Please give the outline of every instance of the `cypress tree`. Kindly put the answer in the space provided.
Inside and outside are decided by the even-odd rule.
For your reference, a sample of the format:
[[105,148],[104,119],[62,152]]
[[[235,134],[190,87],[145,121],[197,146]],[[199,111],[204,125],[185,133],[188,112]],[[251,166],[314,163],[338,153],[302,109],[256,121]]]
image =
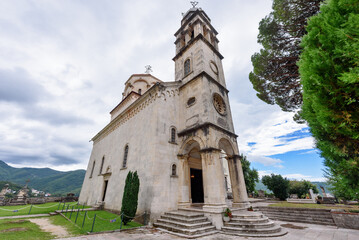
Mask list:
[[135,216],[137,210],[138,200],[139,185],[140,185],[139,179],[136,170],[133,174],[130,170],[126,178],[123,196],[122,201],[121,213],[124,214],[123,218],[123,222],[125,225],[132,220]]

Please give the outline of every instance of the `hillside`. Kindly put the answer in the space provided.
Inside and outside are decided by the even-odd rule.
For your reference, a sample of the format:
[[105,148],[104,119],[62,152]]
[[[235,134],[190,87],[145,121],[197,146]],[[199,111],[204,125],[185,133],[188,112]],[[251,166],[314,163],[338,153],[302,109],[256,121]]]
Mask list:
[[86,171],[84,170],[78,170],[66,172],[57,171],[49,168],[15,168],[8,165],[4,162],[0,160],[0,181],[9,181],[18,184],[22,186],[26,184],[26,180],[30,179],[29,187],[34,189],[43,191],[48,192],[52,194],[64,194],[72,192],[79,195],[83,181]]

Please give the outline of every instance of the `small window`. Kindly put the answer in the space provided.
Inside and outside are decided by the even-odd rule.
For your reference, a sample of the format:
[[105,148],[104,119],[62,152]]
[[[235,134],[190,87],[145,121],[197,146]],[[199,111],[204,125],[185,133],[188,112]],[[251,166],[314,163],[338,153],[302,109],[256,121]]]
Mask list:
[[184,74],[185,76],[189,74],[191,70],[190,61],[190,59],[187,59],[184,64]]
[[172,167],[172,174],[170,175],[175,176],[177,175],[176,172],[176,164],[173,164]]
[[100,168],[99,175],[103,174],[102,173],[104,163],[105,157],[103,156]]
[[123,166],[121,167],[126,168],[127,167],[127,163],[128,151],[129,148],[127,144],[124,151]]
[[92,178],[94,169],[95,167],[95,162],[94,160],[93,164],[90,176],[89,178]]
[[172,143],[176,142],[176,129],[175,128],[171,128],[171,141]]
[[138,91],[138,95],[139,93],[141,96],[141,91],[143,90],[139,89]]
[[194,30],[192,30],[191,35],[191,39],[195,38],[194,37]]
[[187,102],[187,106],[191,106],[195,103],[196,99],[195,97],[190,97],[192,98],[189,98]]

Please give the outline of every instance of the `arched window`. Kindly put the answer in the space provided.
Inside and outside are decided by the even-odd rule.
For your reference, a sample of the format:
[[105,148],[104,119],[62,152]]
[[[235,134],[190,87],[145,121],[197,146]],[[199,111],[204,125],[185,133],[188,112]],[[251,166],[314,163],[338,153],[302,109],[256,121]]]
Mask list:
[[89,178],[92,178],[94,169],[95,167],[95,162],[94,160],[93,164],[90,176]]
[[124,151],[123,166],[121,167],[126,168],[127,166],[127,162],[128,152],[129,148],[127,144]]
[[184,63],[184,76],[188,75],[190,73],[191,69],[190,63],[190,59],[187,59]]
[[176,130],[173,126],[173,128],[171,128],[171,141],[172,143],[176,142]]
[[176,164],[173,164],[172,167],[172,174],[170,175],[175,176],[177,175],[176,172]]
[[100,168],[99,173],[100,176],[102,173],[104,163],[105,157],[106,156],[103,156]]
[[143,90],[139,89],[138,91],[138,95],[139,93],[141,96],[141,91]]

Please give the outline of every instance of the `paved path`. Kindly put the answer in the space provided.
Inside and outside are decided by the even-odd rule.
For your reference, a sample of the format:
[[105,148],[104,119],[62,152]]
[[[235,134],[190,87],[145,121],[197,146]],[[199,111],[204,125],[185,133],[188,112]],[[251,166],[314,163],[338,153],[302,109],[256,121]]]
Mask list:
[[[199,238],[201,240],[245,240],[294,240],[359,240],[359,230],[346,229],[329,226],[310,224],[294,223],[279,221],[274,221],[281,225],[286,224],[284,228],[289,232],[285,236],[274,238],[247,238],[222,234],[217,234],[205,237]],[[66,240],[115,240],[119,239],[126,240],[132,240],[136,239],[147,240],[157,240],[180,239],[184,239],[169,234],[163,233],[155,229],[149,228],[140,228],[138,229],[125,231],[121,232],[102,234],[89,235],[70,238],[66,238]]]
[[35,214],[31,215],[22,215],[10,216],[0,217],[0,221],[2,219],[11,219],[26,218],[42,217],[47,217],[51,215],[48,214]]
[[43,231],[52,233],[54,235],[58,237],[65,237],[69,236],[69,234],[65,228],[59,225],[54,225],[50,220],[50,218],[36,218],[28,220],[38,225]]

